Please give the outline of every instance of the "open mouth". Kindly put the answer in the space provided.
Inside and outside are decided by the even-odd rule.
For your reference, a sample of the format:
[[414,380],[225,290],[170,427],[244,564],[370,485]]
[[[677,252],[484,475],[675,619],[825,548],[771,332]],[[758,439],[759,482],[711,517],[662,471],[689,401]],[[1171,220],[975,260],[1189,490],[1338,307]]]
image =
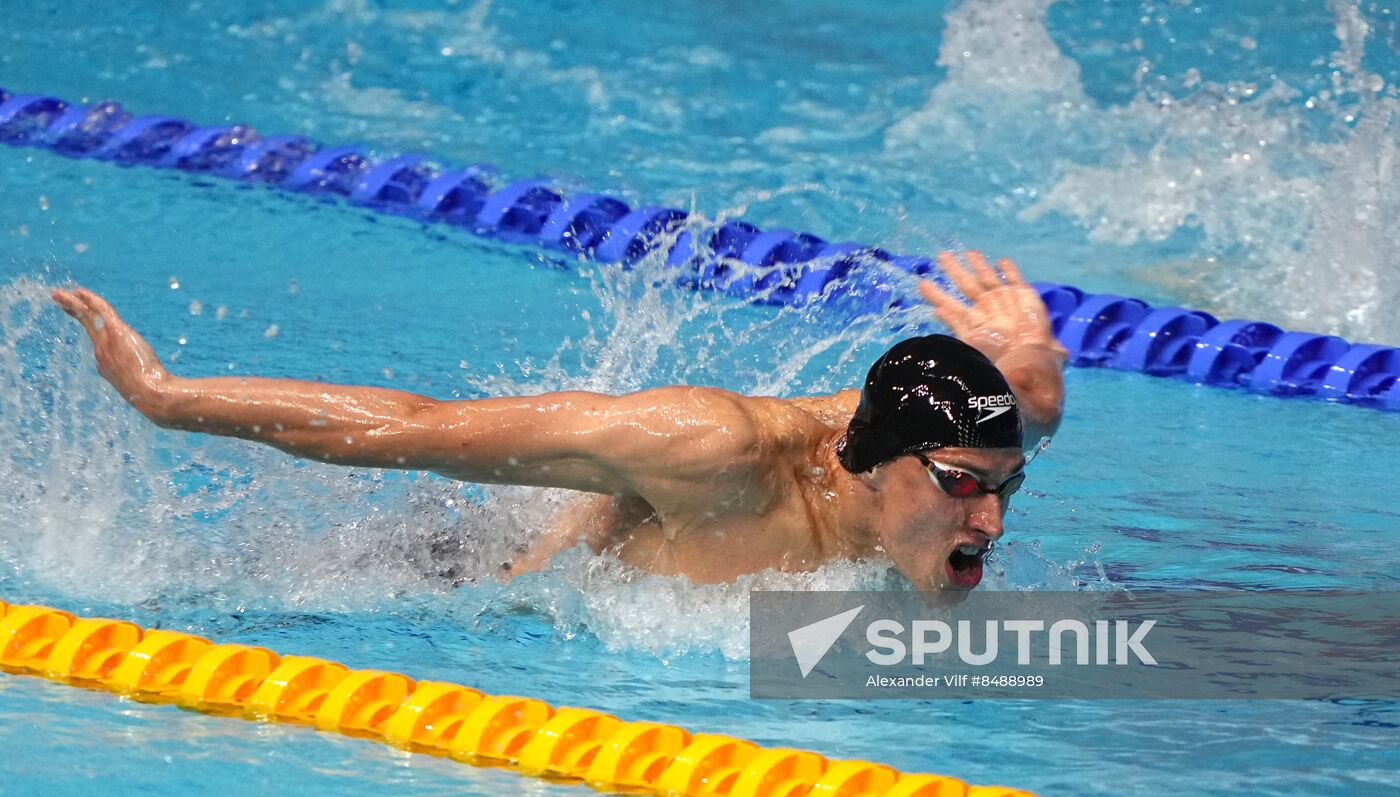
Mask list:
[[960,545],[949,556],[947,561],[946,570],[950,580],[955,587],[967,589],[975,587],[981,581],[983,569],[983,560],[986,550],[975,545]]

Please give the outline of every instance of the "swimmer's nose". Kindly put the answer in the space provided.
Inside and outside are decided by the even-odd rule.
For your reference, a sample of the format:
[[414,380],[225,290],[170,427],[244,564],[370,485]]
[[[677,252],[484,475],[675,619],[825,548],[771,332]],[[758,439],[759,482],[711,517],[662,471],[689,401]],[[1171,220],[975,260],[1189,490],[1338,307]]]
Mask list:
[[967,519],[967,526],[971,531],[984,535],[992,542],[996,542],[1004,533],[1002,505],[999,499],[993,495],[983,495],[974,500],[969,508]]

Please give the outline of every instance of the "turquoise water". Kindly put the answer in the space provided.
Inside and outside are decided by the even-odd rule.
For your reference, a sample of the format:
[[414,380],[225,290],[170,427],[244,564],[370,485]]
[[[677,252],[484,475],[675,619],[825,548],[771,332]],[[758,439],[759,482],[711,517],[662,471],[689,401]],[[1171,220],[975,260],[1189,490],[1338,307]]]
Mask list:
[[[1055,794],[1165,794],[1187,783],[1202,794],[1378,794],[1398,791],[1400,716],[1393,704],[1117,702],[760,703],[747,700],[747,590],[756,585],[839,587],[889,583],[880,562],[703,588],[577,557],[504,587],[491,578],[496,563],[543,525],[559,496],[302,463],[236,442],[155,431],[99,381],[74,325],[44,304],[42,286],[71,278],[105,293],[183,374],[260,374],[391,385],[449,398],[575,386],[614,391],[678,381],[789,395],[846,387],[916,316],[852,324],[830,311],[780,312],[651,284],[654,264],[626,273],[562,263],[530,250],[271,191],[0,147],[0,545],[0,595],[386,669],[853,757]],[[955,242],[1017,257],[1032,276],[1382,342],[1400,342],[1392,231],[1400,196],[1386,176],[1394,146],[1395,18],[1384,8],[1309,3],[1141,5],[1037,2],[718,5],[648,9],[620,3],[433,4],[346,2],[119,9],[103,4],[32,4],[0,10],[0,86],[124,102],[130,109],[368,144],[387,154],[420,149],[454,163],[495,162],[507,176],[555,175],[581,186],[916,252]],[[987,587],[1005,589],[1206,587],[1396,589],[1400,417],[1317,402],[1274,400],[1116,372],[1071,370],[1066,425],[1018,499]],[[291,791],[510,794],[572,791],[300,728],[259,727],[8,676],[0,679],[0,794],[91,792],[73,773],[102,778],[103,793]]]

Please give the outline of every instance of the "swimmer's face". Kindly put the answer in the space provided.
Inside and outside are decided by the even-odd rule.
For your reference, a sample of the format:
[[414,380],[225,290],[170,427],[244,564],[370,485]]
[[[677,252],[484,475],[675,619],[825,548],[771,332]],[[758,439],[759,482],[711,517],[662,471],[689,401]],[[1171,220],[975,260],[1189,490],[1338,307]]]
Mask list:
[[[897,568],[920,590],[970,590],[981,581],[983,557],[1003,533],[1003,520],[1010,498],[978,492],[967,498],[954,498],[934,483],[919,457],[902,455],[874,469],[869,482],[882,493],[878,530],[880,542]],[[1026,459],[1017,448],[978,449],[970,448],[945,448],[925,453],[926,458],[975,476],[984,485],[997,486],[1021,472]]]

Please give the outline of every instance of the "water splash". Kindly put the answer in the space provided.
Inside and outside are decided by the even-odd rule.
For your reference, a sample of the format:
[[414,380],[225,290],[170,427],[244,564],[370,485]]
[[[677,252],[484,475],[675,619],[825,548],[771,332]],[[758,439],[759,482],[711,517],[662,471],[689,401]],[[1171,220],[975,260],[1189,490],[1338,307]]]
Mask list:
[[1145,56],[1135,76],[1139,89],[1129,103],[1104,105],[1088,97],[1078,64],[1056,46],[1047,29],[1047,12],[1058,0],[997,0],[963,4],[950,11],[937,62],[948,71],[922,108],[890,126],[886,138],[887,156],[903,159],[915,154],[953,160],[1003,190],[1000,199],[972,198],[969,206],[991,202],[1032,222],[1053,213],[1073,219],[1096,241],[1128,247],[1148,243],[1186,250],[1181,258],[1142,273],[1188,305],[1371,341],[1400,342],[1400,321],[1386,309],[1400,302],[1400,273],[1388,262],[1400,241],[1387,221],[1400,209],[1400,193],[1392,179],[1399,127],[1395,122],[1398,99],[1382,78],[1362,65],[1371,25],[1359,4],[1331,0],[1338,50],[1328,59],[1331,87],[1311,93],[1280,80],[1211,82],[1191,68],[1178,86],[1150,79],[1154,66]]

